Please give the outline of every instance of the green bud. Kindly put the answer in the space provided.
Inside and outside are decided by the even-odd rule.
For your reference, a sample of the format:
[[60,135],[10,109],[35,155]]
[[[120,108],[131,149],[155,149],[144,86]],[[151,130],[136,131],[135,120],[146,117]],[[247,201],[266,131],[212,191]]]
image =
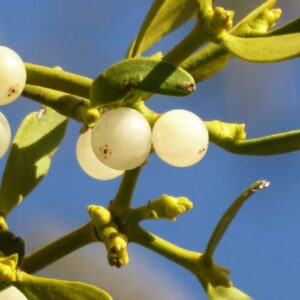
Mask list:
[[113,218],[111,212],[102,206],[90,205],[88,207],[88,212],[97,231],[97,233],[100,238],[105,245],[107,250],[107,256],[109,264],[113,266],[120,267],[128,264],[129,260],[127,249],[128,242],[126,237],[120,233],[117,224],[113,222]]
[[242,23],[238,28],[237,31],[239,36],[254,36],[265,35],[270,29],[276,25],[276,23],[280,17],[282,12],[281,9],[272,9],[266,8],[262,13],[255,18],[249,22]]
[[212,121],[206,121],[205,124],[209,132],[209,135],[211,142],[220,141],[227,142],[225,141],[234,142],[241,140],[243,140],[246,138],[245,125],[246,124],[227,123],[216,120]]
[[106,225],[111,222],[112,218],[110,211],[105,208],[101,206],[93,205],[89,205],[88,208],[88,212],[94,224],[97,228]]
[[212,36],[216,36],[225,30],[230,30],[232,27],[233,23],[234,11],[228,10],[226,10],[222,7],[216,7],[214,11],[212,10],[208,11],[204,18],[203,24],[204,28],[208,35]]
[[81,112],[81,118],[84,124],[88,125],[86,126],[90,126],[94,125],[99,118],[100,117],[100,113],[98,109],[86,109]]
[[129,258],[127,250],[127,247],[128,243],[126,237],[120,234],[117,234],[112,237],[109,242],[108,248],[108,260],[110,264],[110,265],[115,266],[119,268],[122,266],[127,265],[129,262]]
[[0,253],[0,281],[11,282],[17,281],[16,280],[16,276],[18,260],[18,256],[17,254],[13,254],[7,257],[2,253]]
[[182,214],[188,210],[192,209],[193,205],[191,201],[188,198],[184,197],[174,197],[167,195],[162,195],[161,197],[155,200],[149,202],[148,206],[153,212],[154,219],[155,218],[165,218],[174,221],[176,220],[177,215]]

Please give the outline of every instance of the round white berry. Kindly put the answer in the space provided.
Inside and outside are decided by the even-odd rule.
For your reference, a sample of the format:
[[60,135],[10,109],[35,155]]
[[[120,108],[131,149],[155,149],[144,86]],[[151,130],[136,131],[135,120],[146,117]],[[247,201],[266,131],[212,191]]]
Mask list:
[[152,141],[154,150],[161,159],[172,166],[181,167],[185,167],[193,165],[202,159],[206,152],[208,147],[208,131],[203,121],[196,115],[190,111],[182,110],[172,110],[162,115],[154,125],[152,133]]
[[102,163],[95,155],[92,149],[91,142],[91,134],[93,130],[89,129],[85,132],[80,134],[77,142],[76,153],[78,162],[83,171],[93,178],[101,180],[108,180],[113,179],[123,174],[124,171],[117,170],[110,168]]
[[0,45],[0,105],[4,105],[12,102],[20,96],[25,86],[26,80],[26,71],[25,66],[22,60],[17,53],[9,48]]
[[145,162],[151,150],[151,129],[148,123],[142,114],[131,108],[123,107],[111,110],[103,114],[94,126],[92,134],[92,147],[96,155],[103,163],[112,168],[122,170],[128,170],[136,168]]
[[11,131],[10,126],[5,116],[0,112],[0,158],[4,156],[10,145],[11,139]]

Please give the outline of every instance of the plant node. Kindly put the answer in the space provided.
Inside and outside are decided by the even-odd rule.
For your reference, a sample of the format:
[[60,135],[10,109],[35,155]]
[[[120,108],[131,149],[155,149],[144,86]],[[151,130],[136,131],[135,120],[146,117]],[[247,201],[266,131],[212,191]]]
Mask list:
[[17,281],[16,280],[16,276],[18,260],[18,256],[17,254],[13,254],[7,257],[1,251],[0,253],[0,281],[11,282]]
[[232,27],[233,23],[234,11],[228,10],[226,10],[222,7],[217,7],[213,10],[209,10],[202,20],[200,20],[204,29],[209,36],[216,36],[218,35],[225,30],[230,30]]
[[110,265],[115,266],[119,268],[129,263],[129,258],[127,250],[128,240],[126,236],[120,232],[119,228],[115,222],[113,221],[113,217],[110,211],[103,207],[94,205],[88,205],[88,212],[96,229],[96,231],[101,241],[105,244],[107,251],[107,255],[108,261]]

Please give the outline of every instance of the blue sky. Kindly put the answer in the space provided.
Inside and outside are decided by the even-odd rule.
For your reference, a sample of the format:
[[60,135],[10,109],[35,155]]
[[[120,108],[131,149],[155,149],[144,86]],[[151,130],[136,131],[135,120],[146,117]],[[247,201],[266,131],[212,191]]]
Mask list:
[[[198,164],[190,168],[176,168],[166,165],[153,154],[142,173],[134,197],[134,205],[142,204],[165,193],[188,196],[194,203],[194,209],[181,217],[174,223],[162,221],[144,223],[146,228],[171,241],[187,248],[202,251],[216,223],[223,212],[242,190],[258,179],[267,179],[271,181],[270,188],[255,195],[245,206],[235,220],[217,250],[216,259],[220,264],[231,269],[232,279],[236,285],[257,300],[299,299],[300,295],[299,287],[300,243],[299,237],[300,191],[300,157],[298,152],[270,157],[255,157],[232,155],[210,143],[206,157]],[[151,1],[142,0],[121,1],[89,0],[85,1],[33,0],[2,0],[0,4],[0,44],[10,47],[20,54],[25,61],[50,66],[58,65],[67,70],[94,78],[112,64],[123,58],[129,44],[137,32]],[[192,97],[182,99],[155,97],[148,102],[150,107],[161,112],[176,108],[192,110],[205,120],[218,119],[224,121],[246,123],[248,138],[300,128],[300,89],[298,75],[300,67],[299,59],[275,64],[251,64],[234,58],[225,71],[211,80],[201,83]],[[81,125],[71,121],[65,140],[54,159],[50,173],[38,188],[9,217],[10,228],[21,236],[29,237],[39,232],[38,224],[47,220],[47,224],[39,225],[56,229],[57,236],[88,221],[86,206],[91,203],[107,204],[117,189],[119,181],[99,182],[86,176],[78,166],[75,155],[75,147]],[[163,272],[170,272],[170,277],[188,293],[187,300],[205,299],[202,289],[191,275],[172,263],[133,244],[130,248],[133,259],[135,252]],[[13,132],[26,114],[38,108],[32,101],[22,98],[14,103],[0,109],[10,121]],[[165,52],[188,32],[193,24],[188,25],[177,31],[156,46],[153,51],[161,50]],[[279,1],[286,10],[283,19],[298,15],[295,1]],[[229,1],[228,8],[234,8],[234,1]],[[0,161],[1,171],[5,163],[5,158]],[[245,5],[250,6],[251,1],[245,1]]]

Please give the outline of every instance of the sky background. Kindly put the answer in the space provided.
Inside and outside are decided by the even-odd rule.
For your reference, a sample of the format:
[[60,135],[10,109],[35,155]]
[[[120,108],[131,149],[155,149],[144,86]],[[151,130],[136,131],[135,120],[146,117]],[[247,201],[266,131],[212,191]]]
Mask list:
[[[272,182],[270,188],[258,193],[248,202],[234,221],[216,252],[216,260],[220,264],[231,269],[232,279],[236,286],[249,294],[256,300],[266,300],[299,299],[300,257],[300,241],[299,237],[300,219],[300,157],[298,152],[270,157],[254,157],[233,155],[210,143],[207,154],[199,164],[189,168],[176,168],[169,166],[153,155],[141,174],[134,197],[133,205],[142,205],[164,193],[188,196],[194,203],[194,209],[178,218],[177,222],[157,221],[143,223],[147,229],[181,246],[198,251],[203,250],[215,225],[226,208],[249,185],[259,179],[266,179]],[[152,1],[148,0],[62,0],[0,0],[0,44],[14,49],[25,61],[48,66],[60,66],[66,70],[94,78],[112,64],[124,58],[127,48],[137,32]],[[299,59],[275,64],[252,64],[234,58],[226,69],[215,77],[198,85],[193,96],[183,99],[175,99],[171,97],[153,97],[148,104],[154,110],[162,112],[177,108],[189,109],[205,120],[217,119],[228,122],[246,123],[247,134],[249,138],[300,128],[300,110]],[[40,185],[8,218],[11,231],[26,239],[28,253],[47,242],[87,222],[86,206],[92,203],[106,205],[113,197],[121,180],[102,182],[89,178],[80,168],[76,160],[75,147],[81,125],[71,120],[65,139],[53,160],[50,172]],[[84,280],[106,288],[118,300],[133,300],[134,293],[149,293],[148,300],[187,300],[206,299],[201,287],[188,271],[137,245],[129,245],[131,265],[121,270],[115,270],[107,266],[102,245],[90,246],[63,260],[63,268],[58,264],[41,273],[71,279]],[[12,104],[0,109],[8,118],[14,133],[25,115],[40,107],[30,100],[21,98]],[[150,54],[161,49],[165,53],[191,29],[193,24],[189,24],[169,36],[148,52]],[[278,6],[284,9],[283,22],[299,15],[299,4],[296,0],[278,1]],[[238,9],[237,16],[254,7],[258,1],[242,1],[243,9],[237,7],[237,1],[223,1],[228,9]],[[7,156],[0,161],[1,173]],[[118,285],[119,292],[114,289]]]

